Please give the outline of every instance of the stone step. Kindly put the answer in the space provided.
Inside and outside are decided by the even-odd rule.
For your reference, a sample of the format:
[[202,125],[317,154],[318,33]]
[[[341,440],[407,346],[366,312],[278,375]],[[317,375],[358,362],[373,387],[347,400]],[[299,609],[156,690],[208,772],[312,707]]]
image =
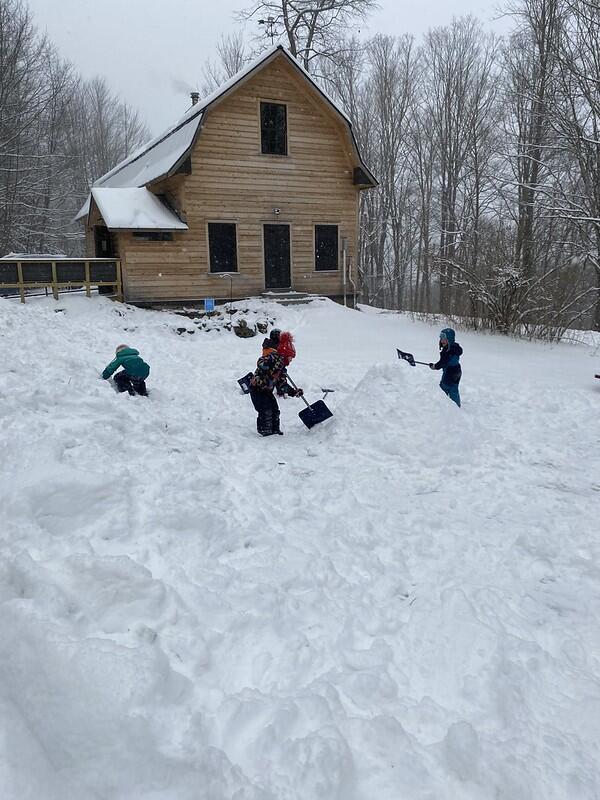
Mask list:
[[262,298],[271,302],[275,302],[283,306],[306,304],[318,299],[322,299],[319,295],[315,295],[303,292],[289,291],[268,291],[261,294]]

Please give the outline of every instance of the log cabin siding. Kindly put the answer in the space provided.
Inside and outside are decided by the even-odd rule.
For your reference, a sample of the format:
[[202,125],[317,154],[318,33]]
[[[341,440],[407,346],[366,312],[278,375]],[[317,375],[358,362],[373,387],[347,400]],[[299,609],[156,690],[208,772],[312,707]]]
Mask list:
[[[292,287],[296,290],[336,296],[342,293],[341,253],[338,272],[316,272],[314,260],[314,224],[339,224],[339,240],[348,239],[348,257],[354,261],[357,233],[358,188],[352,184],[354,164],[347,127],[282,56],[273,60],[207,111],[191,157],[191,175],[178,175],[148,187],[158,194],[165,194],[187,223],[190,230],[173,233],[173,242],[141,242],[134,239],[131,232],[119,232],[119,252],[124,264],[124,283],[127,300],[138,301],[197,299],[208,296],[227,297],[230,282],[209,273],[207,222],[235,222],[238,227],[238,272],[233,279],[235,296],[246,296],[264,292],[263,223],[289,223],[291,236]],[[261,155],[260,128],[260,100],[287,104],[288,156]],[[281,209],[278,216],[273,213],[274,208]]]

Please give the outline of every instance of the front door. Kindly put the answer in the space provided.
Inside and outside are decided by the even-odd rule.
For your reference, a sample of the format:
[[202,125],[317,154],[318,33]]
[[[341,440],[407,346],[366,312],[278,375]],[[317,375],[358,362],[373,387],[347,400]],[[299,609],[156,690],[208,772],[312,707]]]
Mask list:
[[265,288],[270,290],[277,289],[287,289],[291,287],[290,226],[286,224],[264,224],[264,253],[265,275]]
[[95,258],[113,258],[116,256],[113,236],[107,228],[103,226],[95,226],[94,230],[95,242]]
[[[94,226],[95,252],[95,258],[116,258],[116,252],[114,236],[105,226]],[[98,286],[98,294],[112,294],[114,290],[112,286]]]

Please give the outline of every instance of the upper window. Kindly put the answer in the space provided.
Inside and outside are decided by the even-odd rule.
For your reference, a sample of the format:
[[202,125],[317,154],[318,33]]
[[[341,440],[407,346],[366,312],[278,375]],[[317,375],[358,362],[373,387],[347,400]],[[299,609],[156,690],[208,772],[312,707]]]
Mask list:
[[287,155],[287,105],[267,102],[260,102],[261,131],[261,154]]
[[315,225],[315,270],[332,271],[338,269],[338,225]]
[[208,226],[209,256],[210,262],[210,272],[214,273],[229,272],[237,272],[237,245],[236,224],[232,223],[210,222]]

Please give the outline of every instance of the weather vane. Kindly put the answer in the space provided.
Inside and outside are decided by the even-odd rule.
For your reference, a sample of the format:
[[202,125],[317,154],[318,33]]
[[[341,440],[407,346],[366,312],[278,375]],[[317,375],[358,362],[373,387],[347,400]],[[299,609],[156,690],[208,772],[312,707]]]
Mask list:
[[275,29],[275,17],[269,16],[266,20],[262,19],[258,20],[258,25],[266,25],[265,31],[267,36],[271,38],[271,43],[274,44],[274,38],[278,35]]

